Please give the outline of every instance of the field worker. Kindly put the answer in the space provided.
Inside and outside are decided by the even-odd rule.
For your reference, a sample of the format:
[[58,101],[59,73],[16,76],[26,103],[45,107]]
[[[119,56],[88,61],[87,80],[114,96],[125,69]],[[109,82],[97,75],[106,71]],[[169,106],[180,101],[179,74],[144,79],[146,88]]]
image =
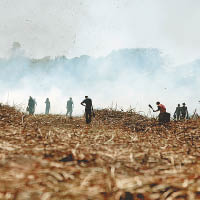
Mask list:
[[157,108],[158,106],[157,110],[153,110],[153,112],[157,112],[160,111],[159,116],[159,122],[164,123],[162,122],[166,122],[165,121],[166,107],[162,104],[160,102],[156,102]]
[[35,102],[35,98],[34,100],[30,95],[28,102],[27,110],[29,113],[30,114],[34,114],[35,110],[35,105],[37,105],[36,100]]
[[74,109],[74,104],[72,99],[71,96],[67,102],[67,107],[66,105],[67,110],[66,117],[69,113],[70,119],[72,117],[73,107]]
[[189,118],[188,111],[188,110],[185,103],[181,104],[183,105],[181,108],[181,119],[188,119]]
[[181,114],[181,108],[179,103],[178,106],[177,106],[175,111],[174,114],[175,118],[177,121],[180,120]]
[[46,98],[45,105],[46,103],[45,114],[49,114],[50,108],[50,103],[49,98]]
[[86,123],[89,124],[91,122],[93,109],[92,103],[92,99],[88,98],[88,96],[85,96],[85,98],[81,103],[82,106],[85,106],[85,113]]

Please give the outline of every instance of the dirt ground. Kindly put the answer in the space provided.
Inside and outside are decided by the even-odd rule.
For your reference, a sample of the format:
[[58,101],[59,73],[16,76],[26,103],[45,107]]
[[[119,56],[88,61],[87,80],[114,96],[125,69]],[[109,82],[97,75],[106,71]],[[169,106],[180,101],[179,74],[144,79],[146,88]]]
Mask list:
[[86,125],[84,118],[76,117],[72,119],[67,118],[61,115],[41,115],[29,116],[16,110],[17,109],[4,105],[0,107],[0,199],[4,200],[8,199],[23,200],[97,200],[147,200],[154,199],[158,200],[189,199],[200,199],[200,119],[190,120],[178,122],[171,122],[164,126],[159,124],[153,119],[149,119],[134,112],[135,111],[124,112],[105,109],[96,111],[96,116],[90,125]]

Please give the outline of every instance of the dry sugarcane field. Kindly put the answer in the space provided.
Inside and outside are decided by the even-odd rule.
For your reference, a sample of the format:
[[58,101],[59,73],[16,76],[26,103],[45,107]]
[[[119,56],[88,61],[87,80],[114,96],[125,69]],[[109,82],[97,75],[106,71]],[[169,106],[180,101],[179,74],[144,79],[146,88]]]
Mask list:
[[0,108],[0,199],[3,200],[166,200],[186,200],[200,199],[200,119],[192,119],[177,122],[173,121],[164,125],[159,125],[155,119],[151,119],[141,115],[131,110],[126,112],[109,109],[95,110],[95,116],[91,124],[86,125],[84,117],[74,117],[71,119],[63,115],[27,115],[10,106],[2,105]]

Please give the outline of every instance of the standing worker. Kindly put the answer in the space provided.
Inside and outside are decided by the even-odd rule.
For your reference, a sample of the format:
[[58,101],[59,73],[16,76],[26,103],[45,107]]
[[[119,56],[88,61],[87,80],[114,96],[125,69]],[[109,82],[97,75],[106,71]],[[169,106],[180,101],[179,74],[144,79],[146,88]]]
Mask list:
[[28,105],[26,110],[29,112],[29,115],[34,114],[35,110],[35,105],[37,105],[36,100],[35,102],[35,98],[34,100],[30,95],[28,102]]
[[72,99],[71,96],[67,102],[67,107],[66,105],[67,110],[66,117],[69,113],[70,118],[72,118],[72,114],[74,106],[74,104]]
[[153,112],[156,112],[160,111],[159,116],[159,122],[162,123],[169,122],[170,120],[170,114],[166,112],[166,107],[162,104],[160,102],[156,102],[156,104],[158,108],[157,110],[153,110]]
[[81,103],[82,106],[85,106],[85,113],[86,123],[89,124],[91,122],[93,109],[92,103],[92,99],[88,98],[88,96],[85,96],[85,98]]
[[179,121],[181,117],[181,108],[179,103],[178,106],[177,106],[175,111],[174,114],[174,119],[177,119],[175,120]]
[[181,108],[181,119],[188,119],[189,117],[188,110],[185,103],[181,104],[183,105]]
[[50,108],[50,103],[49,98],[46,98],[45,105],[46,103],[45,114],[49,114]]

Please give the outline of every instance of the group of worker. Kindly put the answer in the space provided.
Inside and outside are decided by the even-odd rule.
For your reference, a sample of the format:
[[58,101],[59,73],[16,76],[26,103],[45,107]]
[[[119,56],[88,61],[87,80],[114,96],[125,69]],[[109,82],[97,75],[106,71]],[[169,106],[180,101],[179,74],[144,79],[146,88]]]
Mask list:
[[[86,123],[89,124],[91,122],[92,118],[92,116],[94,116],[93,106],[92,104],[92,100],[86,96],[85,97],[85,98],[81,103],[82,106],[85,106],[85,113]],[[30,96],[28,101],[27,112],[29,112],[30,115],[33,115],[35,111],[35,107],[37,104],[35,99]],[[66,109],[67,109],[66,116],[70,115],[68,116],[71,118],[72,118],[72,114],[74,106],[74,104],[72,99],[71,96],[67,102]],[[49,114],[51,105],[50,106],[50,102],[49,98],[46,98],[45,104],[46,104],[45,110],[45,114]]]
[[[170,113],[166,112],[166,107],[162,104],[160,102],[156,102],[157,108],[155,111],[151,105],[148,106],[154,111],[152,112],[160,112],[158,118],[160,123],[170,122]],[[86,123],[88,124],[91,122],[92,118],[92,116],[94,116],[93,106],[92,103],[92,99],[88,98],[88,96],[85,96],[85,98],[81,103],[82,106],[85,106],[85,115]],[[189,119],[188,110],[185,103],[183,103],[181,108],[180,104],[178,104],[174,113],[174,119],[178,121],[178,120],[185,119]],[[35,110],[35,106],[37,105],[35,98],[34,100],[30,95],[28,103],[27,110],[29,113],[30,114],[34,114]],[[66,108],[67,110],[66,116],[70,115],[69,116],[71,119],[74,106],[74,104],[72,99],[71,96],[67,102]],[[46,106],[45,110],[45,114],[49,114],[50,108],[50,101],[48,97],[45,102]]]
[[[162,104],[160,102],[156,102],[157,107],[157,111],[156,109],[155,111],[151,105],[148,106],[154,111],[152,112],[158,112],[158,111],[160,112],[158,118],[159,122],[162,123],[169,122],[170,120],[170,113],[166,112],[166,107]],[[181,108],[180,104],[178,104],[174,113],[174,119],[178,121],[184,119],[188,119],[189,117],[188,110],[185,103],[183,103]]]
[[188,111],[187,107],[185,103],[183,103],[181,108],[180,104],[177,105],[179,106],[177,106],[175,111],[174,114],[174,119],[178,121],[182,119],[188,119],[189,117]]

